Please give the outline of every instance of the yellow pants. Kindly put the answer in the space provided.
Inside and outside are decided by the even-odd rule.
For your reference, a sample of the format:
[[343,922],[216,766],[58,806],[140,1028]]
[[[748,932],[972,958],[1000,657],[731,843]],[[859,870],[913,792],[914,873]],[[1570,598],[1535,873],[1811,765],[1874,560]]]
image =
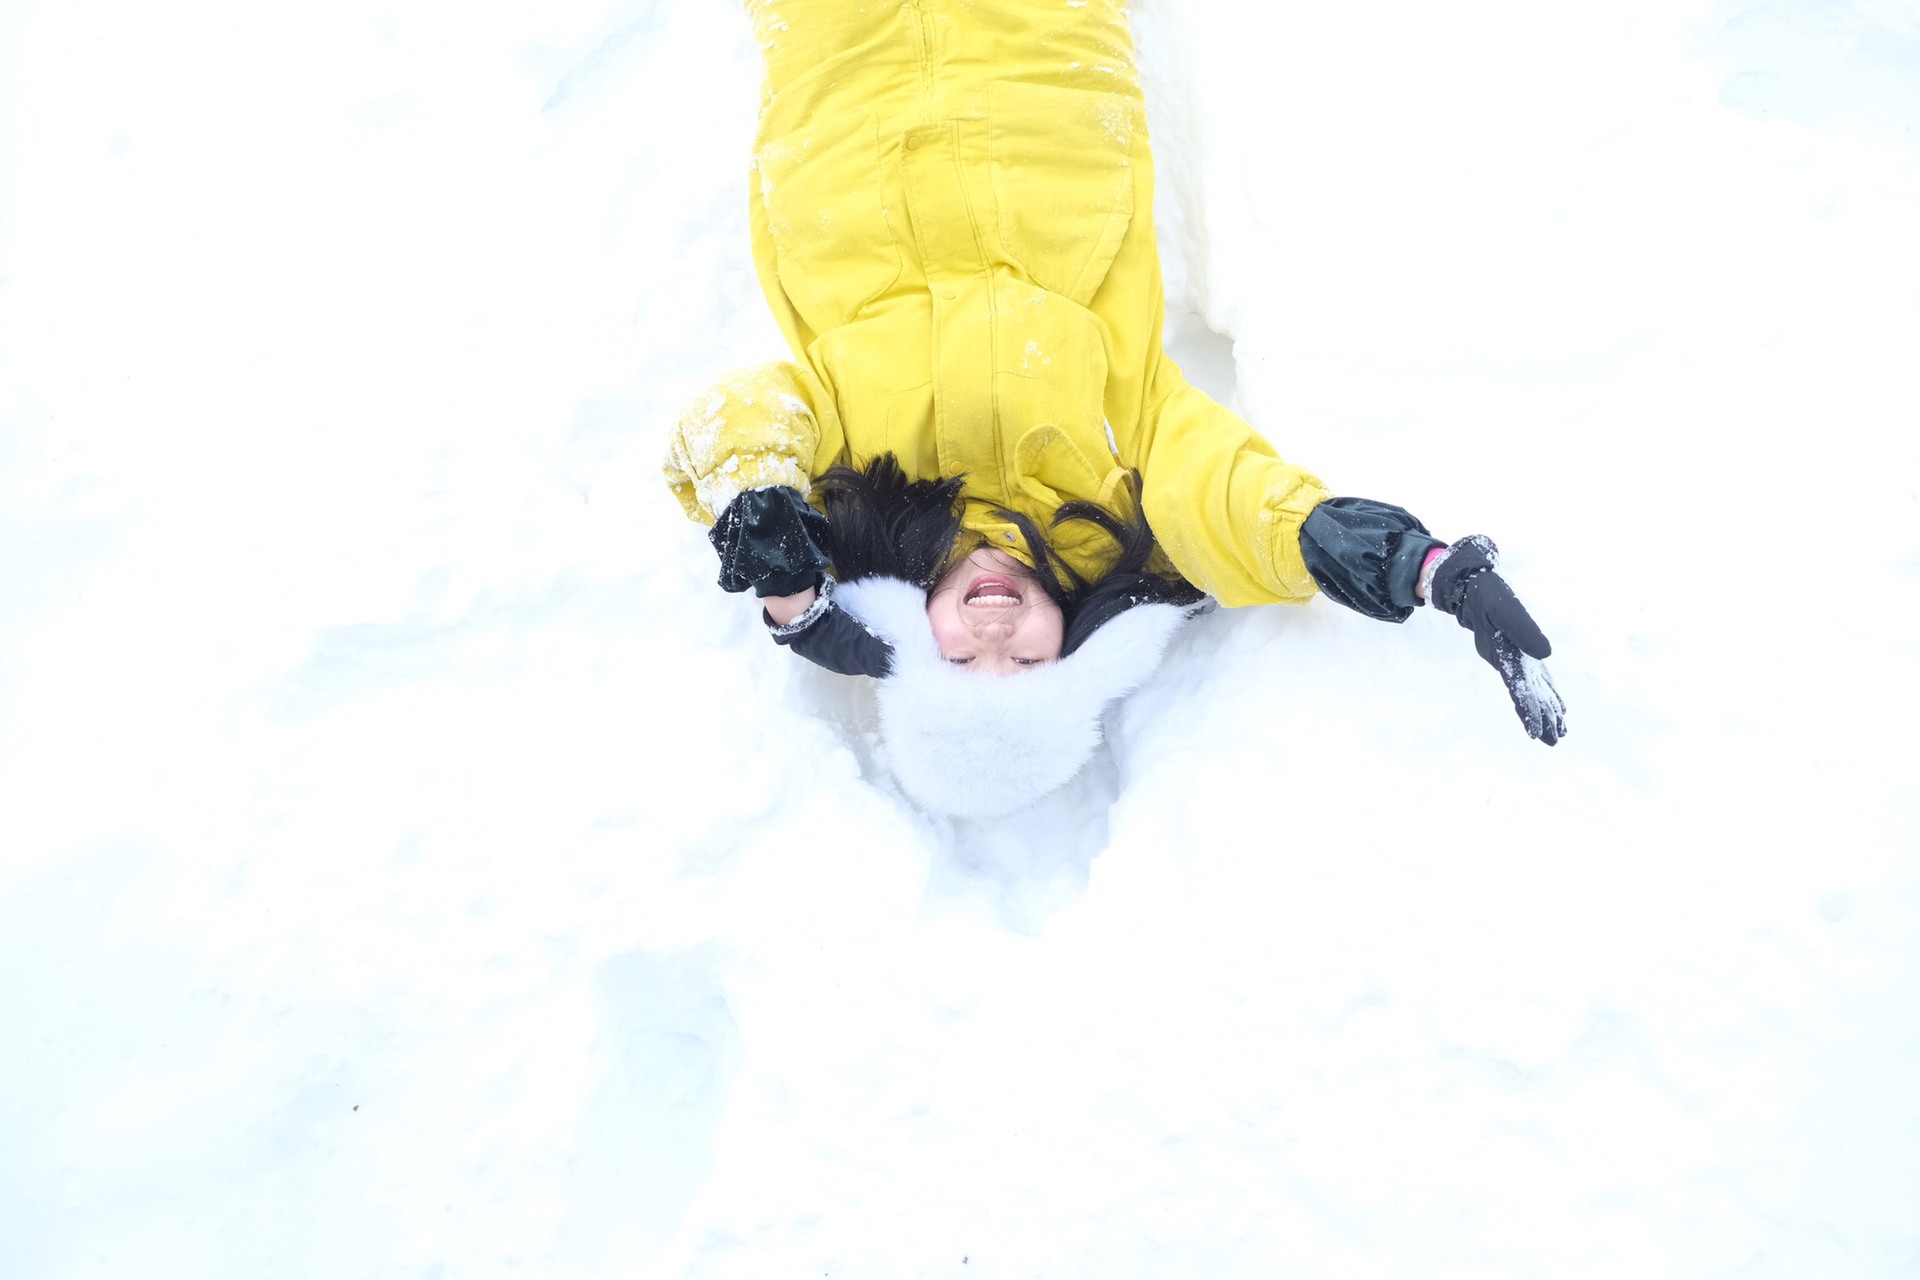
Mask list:
[[766,69],[764,93],[769,116],[762,133],[777,135],[821,117],[852,109],[872,110],[902,129],[931,120],[982,115],[981,88],[991,81],[1011,81],[1140,96],[1125,3],[1120,0],[869,0],[750,0],[747,7],[762,48]]

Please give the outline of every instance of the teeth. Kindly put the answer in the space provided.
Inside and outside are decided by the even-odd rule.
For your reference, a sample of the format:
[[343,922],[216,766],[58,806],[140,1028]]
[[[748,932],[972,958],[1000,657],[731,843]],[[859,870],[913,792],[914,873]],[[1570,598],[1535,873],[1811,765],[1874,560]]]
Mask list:
[[969,593],[964,597],[965,603],[993,607],[1003,607],[1019,605],[1024,597],[1020,589],[1006,578],[995,576],[976,579]]

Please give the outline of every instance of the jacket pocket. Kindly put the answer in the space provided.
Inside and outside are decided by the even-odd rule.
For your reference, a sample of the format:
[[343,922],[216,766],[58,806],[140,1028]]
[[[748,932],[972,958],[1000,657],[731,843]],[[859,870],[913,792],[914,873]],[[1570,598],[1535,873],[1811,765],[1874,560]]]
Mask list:
[[994,332],[996,381],[999,417],[1012,435],[1041,423],[1057,423],[1082,443],[1080,447],[1104,454],[1103,397],[1108,367],[1096,321],[1090,312],[1062,296],[1031,285],[1003,284],[996,293],[1001,305]]
[[781,283],[810,327],[820,332],[847,322],[900,276],[901,256],[888,219],[880,170],[876,118],[870,110],[860,110],[827,117],[796,131],[761,143],[755,157],[759,191],[766,211]]
[[1123,95],[1001,80],[990,89],[990,170],[997,209],[997,227],[1004,251],[1038,284],[1086,306],[1100,285],[1124,237],[1132,214],[1133,184],[1130,157],[1134,127],[1134,104]]

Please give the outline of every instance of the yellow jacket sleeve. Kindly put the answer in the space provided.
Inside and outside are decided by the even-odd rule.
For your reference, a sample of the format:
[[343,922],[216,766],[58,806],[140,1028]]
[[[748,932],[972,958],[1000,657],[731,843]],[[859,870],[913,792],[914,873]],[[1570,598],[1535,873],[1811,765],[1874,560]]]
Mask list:
[[844,448],[844,438],[831,396],[811,371],[793,362],[780,362],[750,368],[727,377],[685,409],[673,434],[662,472],[688,517],[710,526],[739,492],[767,486],[786,486],[808,493],[812,476],[832,465]]
[[1172,361],[1161,355],[1151,376],[1146,396],[1142,490],[1147,519],[1171,561],[1191,581],[1229,607],[1274,603],[1303,603],[1318,590],[1303,561],[1299,543],[1300,524],[1330,493],[1316,476],[1281,459],[1274,447],[1247,423],[1189,384]]

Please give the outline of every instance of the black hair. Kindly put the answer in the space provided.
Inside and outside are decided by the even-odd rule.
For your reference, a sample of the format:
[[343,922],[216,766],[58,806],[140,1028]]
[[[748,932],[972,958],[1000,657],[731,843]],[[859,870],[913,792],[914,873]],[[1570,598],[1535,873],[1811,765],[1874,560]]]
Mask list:
[[[973,549],[962,532],[964,477],[930,480],[910,480],[890,452],[861,468],[836,466],[815,482],[826,507],[833,564],[839,581],[880,575],[903,579],[929,593],[955,562]],[[1118,553],[1107,571],[1090,581],[1065,562],[1033,519],[1002,507],[996,513],[1014,525],[1025,542],[1039,585],[1063,611],[1062,658],[1072,654],[1106,623],[1136,605],[1159,603],[1189,606],[1202,601],[1204,594],[1169,567],[1159,572],[1149,567],[1158,545],[1145,517],[1138,471],[1129,476],[1130,515],[1123,517],[1092,501],[1069,501],[1053,514],[1052,525],[1089,522],[1113,538]]]
[[814,483],[823,500],[829,527],[829,549],[837,580],[849,582],[872,576],[897,577],[930,592],[947,570],[960,538],[963,478],[910,481],[891,452],[874,459],[864,470],[836,465]]

